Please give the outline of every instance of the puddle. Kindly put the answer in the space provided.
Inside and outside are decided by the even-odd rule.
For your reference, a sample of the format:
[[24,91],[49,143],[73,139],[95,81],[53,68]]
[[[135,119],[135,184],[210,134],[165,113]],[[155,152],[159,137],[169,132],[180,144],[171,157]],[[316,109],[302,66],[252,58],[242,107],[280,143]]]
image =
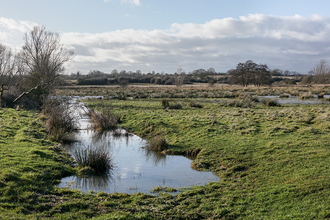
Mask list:
[[261,101],[264,99],[271,99],[276,100],[278,104],[326,104],[330,102],[323,99],[325,98],[329,98],[329,95],[324,95],[324,97],[324,98],[319,98],[316,97],[318,96],[314,96],[314,98],[308,99],[299,99],[299,97],[295,96],[291,96],[287,98],[281,98],[278,96],[255,96]]
[[[196,171],[190,167],[192,160],[183,156],[169,155],[165,155],[144,149],[147,142],[138,136],[131,134],[127,134],[125,130],[120,129],[115,132],[107,132],[101,135],[85,129],[89,123],[89,119],[85,116],[80,119],[81,129],[75,138],[80,141],[66,147],[68,152],[73,153],[75,149],[90,146],[105,146],[112,154],[113,162],[115,166],[110,175],[98,176],[92,176],[87,178],[74,176],[64,177],[58,187],[64,187],[75,188],[83,192],[95,191],[94,192],[100,191],[110,193],[118,192],[125,193],[137,193],[135,192],[150,193],[153,187],[162,186],[171,187],[177,189],[185,187],[190,187],[196,185],[203,185],[212,181],[217,181],[221,180],[211,172]],[[84,106],[80,104],[79,111],[84,112]]]

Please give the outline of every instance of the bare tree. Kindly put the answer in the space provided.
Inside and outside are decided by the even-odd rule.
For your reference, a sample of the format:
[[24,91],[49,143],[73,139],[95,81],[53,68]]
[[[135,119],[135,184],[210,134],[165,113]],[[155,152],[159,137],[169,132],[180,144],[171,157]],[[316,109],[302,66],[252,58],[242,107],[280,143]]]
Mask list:
[[246,86],[250,84],[253,84],[257,86],[265,85],[269,85],[271,82],[271,78],[272,78],[269,70],[268,69],[267,65],[263,64],[257,64],[252,61],[253,60],[249,60],[244,63],[239,63],[236,68],[228,71],[231,77],[230,80],[232,84],[241,84],[244,86]]
[[4,92],[10,90],[18,81],[19,77],[21,73],[21,66],[18,60],[15,55],[10,48],[0,43],[0,104],[2,105],[3,96]]
[[178,68],[176,73],[174,75],[174,82],[177,87],[181,87],[183,84],[186,77],[186,74],[183,68],[179,67],[181,68]]
[[26,77],[24,92],[13,101],[15,102],[24,96],[30,94],[33,90],[36,97],[40,99],[42,94],[43,95],[47,96],[53,88],[60,72],[64,71],[64,64],[73,57],[73,52],[66,49],[60,42],[60,37],[58,33],[48,32],[46,31],[44,26],[36,26],[28,33],[26,33],[24,38],[25,42],[20,53],[18,54],[18,58],[23,66]]
[[5,91],[5,86],[9,86],[11,81],[13,77],[12,77],[14,65],[14,56],[11,50],[4,45],[0,43],[0,102],[1,102],[3,95],[4,89]]
[[313,68],[309,71],[309,74],[313,76],[313,81],[316,83],[326,83],[330,81],[330,68],[327,64],[326,60],[322,59],[318,62],[320,63],[315,64]]

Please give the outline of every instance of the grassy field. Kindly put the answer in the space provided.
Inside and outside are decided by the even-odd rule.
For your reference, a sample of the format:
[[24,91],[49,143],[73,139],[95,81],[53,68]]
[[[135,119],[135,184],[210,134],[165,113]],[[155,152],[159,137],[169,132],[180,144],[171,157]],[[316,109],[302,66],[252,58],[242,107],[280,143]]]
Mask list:
[[[268,107],[254,103],[251,108],[230,107],[217,101],[224,98],[218,94],[233,94],[232,98],[238,97],[244,92],[263,92],[258,88],[226,88],[222,90],[218,88],[181,88],[175,91],[167,88],[129,88],[124,90],[104,88],[87,90],[59,91],[63,94],[97,95],[126,93],[125,100],[110,99],[90,100],[86,101],[89,107],[99,110],[102,108],[109,109],[121,116],[120,126],[145,138],[151,138],[164,135],[170,147],[163,153],[172,154],[193,155],[197,157],[192,164],[193,168],[201,170],[207,169],[212,171],[222,179],[218,182],[192,188],[173,196],[165,192],[158,196],[141,194],[114,194],[96,193],[82,194],[78,191],[53,187],[62,176],[69,175],[76,172],[66,154],[54,143],[47,141],[45,132],[36,113],[25,111],[15,111],[11,109],[0,109],[0,128],[1,132],[0,147],[0,218],[6,219],[10,218],[23,219],[43,218],[82,219],[86,218],[105,219],[149,218],[172,219],[198,219],[202,218],[215,219],[321,219],[330,218],[330,108],[329,104],[311,105],[287,105]],[[314,94],[323,92],[327,95],[327,87],[299,88],[278,88],[278,93],[310,92]],[[167,97],[171,105],[181,105],[182,109],[164,109],[162,105],[162,97]],[[275,88],[267,88],[264,93],[277,90]],[[192,103],[199,104],[202,108],[193,107]]]

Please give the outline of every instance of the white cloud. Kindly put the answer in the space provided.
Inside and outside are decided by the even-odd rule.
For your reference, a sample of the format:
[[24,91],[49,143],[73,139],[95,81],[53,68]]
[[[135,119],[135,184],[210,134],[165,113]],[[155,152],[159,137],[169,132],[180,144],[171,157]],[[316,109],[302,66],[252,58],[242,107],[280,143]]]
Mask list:
[[99,64],[92,67],[109,72],[112,68],[131,70],[140,69],[144,71],[152,70],[174,72],[179,65],[190,70],[201,68],[215,67],[219,71],[224,71],[235,67],[237,63],[251,59],[259,63],[266,63],[272,68],[279,68],[296,70],[306,74],[316,61],[322,58],[329,58],[329,48],[325,46],[330,44],[330,22],[329,18],[314,16],[307,18],[299,16],[284,17],[255,14],[256,15],[243,16],[238,19],[229,18],[212,20],[203,24],[188,23],[184,24],[174,24],[167,30],[155,30],[151,31],[128,29],[96,34],[89,34],[67,33],[63,35],[64,42],[76,48],[76,54],[83,53],[82,47],[88,50],[89,54],[84,56],[84,60],[80,56],[77,67],[81,61],[85,65],[89,58]]
[[[140,0],[120,0],[122,4],[131,4],[136,6],[140,6],[141,4]],[[104,0],[104,2],[109,2],[114,0]]]
[[[187,23],[183,24],[173,24],[166,30],[142,30],[128,29],[94,34],[86,33],[65,33],[61,35],[63,43],[75,50],[75,59],[67,66],[70,73],[80,69],[84,74],[93,69],[108,72],[115,68],[121,70],[135,70],[139,69],[145,72],[154,70],[159,72],[166,71],[173,74],[180,65],[189,72],[194,69],[214,67],[218,71],[226,71],[234,67],[239,63],[251,59],[255,62],[267,64],[271,68],[295,70],[305,74],[321,59],[330,60],[330,18],[321,17],[316,15],[307,18],[297,15],[288,17],[270,16],[255,14],[247,16],[243,16],[238,19],[231,18],[215,19],[202,24]],[[23,30],[28,30],[33,24],[0,19],[0,40],[8,44],[14,44],[17,36],[23,37]]]
[[24,33],[28,32],[29,31],[33,28],[33,26],[37,25],[36,23],[27,21],[18,21],[11,19],[0,17],[0,42],[17,49],[19,47],[23,44],[23,39]]

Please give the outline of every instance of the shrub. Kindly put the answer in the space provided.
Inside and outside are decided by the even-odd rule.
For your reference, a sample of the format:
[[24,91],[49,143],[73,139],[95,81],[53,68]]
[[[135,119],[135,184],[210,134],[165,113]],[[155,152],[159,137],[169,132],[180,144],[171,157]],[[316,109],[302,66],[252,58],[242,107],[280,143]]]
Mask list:
[[93,130],[98,131],[113,130],[117,128],[118,127],[118,123],[119,117],[114,114],[109,110],[103,109],[103,111],[101,112],[97,112],[94,110],[89,110],[88,114],[90,118],[90,124],[91,124],[89,128]]
[[73,104],[70,104],[68,99],[62,98],[57,98],[55,99],[47,99],[44,103],[42,113],[46,118],[45,122],[45,126],[48,133],[52,138],[54,140],[60,142],[70,141],[74,141],[74,132],[76,132],[78,128],[78,115],[74,113],[75,107]]
[[[87,167],[92,169],[98,174],[105,173],[109,173],[110,171],[113,167],[112,159],[112,155],[107,148],[103,146],[97,147],[88,146],[87,148],[80,148],[75,150],[73,155],[78,165],[78,167],[83,168],[83,169]],[[91,173],[93,172],[88,172]]]
[[161,152],[159,151],[163,151],[167,149],[168,149],[169,146],[168,145],[165,137],[163,136],[157,136],[152,139],[150,140],[149,141],[146,148],[149,150],[156,151]]

